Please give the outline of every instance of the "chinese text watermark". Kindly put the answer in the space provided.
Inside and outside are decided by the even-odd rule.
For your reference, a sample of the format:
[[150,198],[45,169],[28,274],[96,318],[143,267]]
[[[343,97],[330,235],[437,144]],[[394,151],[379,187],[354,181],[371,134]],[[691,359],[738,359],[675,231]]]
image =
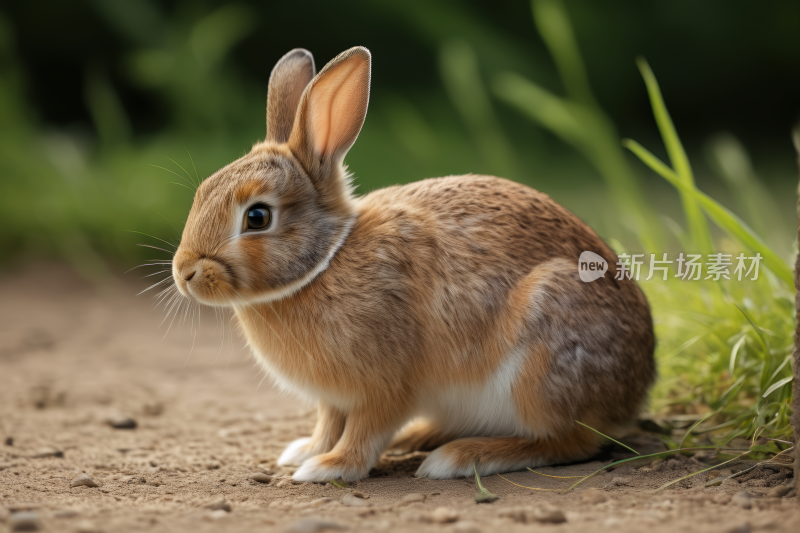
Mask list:
[[[677,258],[670,260],[667,253],[660,254],[661,258],[657,260],[657,254],[649,254],[649,262],[646,258],[648,254],[632,254],[622,253],[618,257],[614,279],[623,279],[646,280],[656,277],[665,281],[671,276],[670,271],[671,266],[676,272],[672,277],[687,281],[706,280],[718,281],[722,279],[729,280],[734,279],[738,281],[747,280],[754,281],[758,279],[759,267],[762,257],[758,252],[753,256],[747,256],[742,252],[736,257],[732,254],[717,253],[708,255],[680,253]],[[593,252],[585,251],[580,255],[578,267],[581,281],[590,282],[605,276],[609,264],[600,256]],[[642,272],[643,269],[647,270],[646,275]]]

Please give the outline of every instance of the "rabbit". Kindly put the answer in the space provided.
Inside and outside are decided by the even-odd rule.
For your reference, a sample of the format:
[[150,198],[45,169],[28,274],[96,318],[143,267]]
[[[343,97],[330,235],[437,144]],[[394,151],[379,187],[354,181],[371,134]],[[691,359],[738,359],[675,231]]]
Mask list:
[[[430,451],[415,475],[439,480],[583,460],[595,454],[603,438],[577,421],[609,434],[623,430],[636,418],[654,378],[654,334],[648,303],[633,279],[615,279],[617,256],[586,224],[546,195],[520,183],[478,174],[427,179],[356,196],[343,160],[359,134],[366,116],[370,90],[371,54],[366,48],[356,47],[339,54],[317,74],[311,53],[295,48],[278,61],[269,78],[266,137],[242,157],[205,179],[197,190],[171,269],[180,294],[203,304],[232,308],[255,357],[279,388],[315,403],[319,414],[312,434],[288,445],[277,464],[296,466],[292,479],[299,481],[359,480],[367,477],[385,450]],[[592,251],[608,262],[608,273],[589,284],[579,279],[578,258],[583,251]]]

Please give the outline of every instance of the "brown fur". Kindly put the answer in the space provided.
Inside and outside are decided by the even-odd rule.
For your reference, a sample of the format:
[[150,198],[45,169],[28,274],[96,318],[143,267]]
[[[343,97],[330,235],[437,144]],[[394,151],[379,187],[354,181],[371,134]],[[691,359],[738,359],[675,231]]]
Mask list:
[[428,421],[422,420],[417,420],[410,425],[397,435],[388,448],[393,449],[406,453],[421,451],[431,451],[453,440],[454,436],[444,433],[435,425]]
[[[207,304],[233,306],[250,345],[279,385],[321,403],[319,422],[310,440],[297,449],[297,458],[317,453],[295,474],[302,479],[363,478],[401,426],[413,417],[464,391],[511,395],[510,411],[516,422],[502,430],[462,429],[453,434],[438,427],[445,419],[423,421],[398,441],[411,450],[444,443],[429,459],[446,458],[456,469],[462,462],[515,465],[495,460],[501,452],[534,464],[583,458],[594,450],[597,435],[579,428],[576,419],[605,432],[624,425],[636,416],[654,376],[652,323],[646,299],[632,280],[614,280],[616,256],[588,226],[544,194],[514,182],[487,176],[453,176],[382,189],[359,199],[353,197],[341,161],[361,127],[368,97],[369,53],[357,48],[335,58],[308,84],[302,96],[288,144],[260,143],[247,155],[208,178],[199,189],[173,266],[179,290]],[[249,204],[265,197],[277,212],[277,227],[263,232],[241,232],[242,214]],[[601,255],[610,264],[607,276],[588,284],[579,280],[577,258],[586,249]]]

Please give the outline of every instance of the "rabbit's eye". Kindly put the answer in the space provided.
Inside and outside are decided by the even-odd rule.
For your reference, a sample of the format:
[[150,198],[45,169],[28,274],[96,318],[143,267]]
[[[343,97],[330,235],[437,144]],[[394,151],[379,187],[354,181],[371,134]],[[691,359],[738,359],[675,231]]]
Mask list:
[[245,230],[254,230],[263,229],[269,226],[271,219],[271,210],[267,205],[261,203],[251,206],[248,210],[244,222]]

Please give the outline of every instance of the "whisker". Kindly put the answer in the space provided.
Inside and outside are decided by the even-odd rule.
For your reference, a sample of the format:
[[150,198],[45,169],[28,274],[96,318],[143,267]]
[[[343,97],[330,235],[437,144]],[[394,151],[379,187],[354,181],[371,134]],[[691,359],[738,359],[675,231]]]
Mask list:
[[167,310],[165,317],[159,325],[160,328],[167,319],[168,319],[174,308],[179,301],[181,296],[179,292],[175,292],[164,305]]
[[184,171],[189,178],[191,180],[195,187],[199,186],[199,184],[194,183],[193,179],[189,173],[179,164],[174,160],[168,157],[168,158],[171,161]]
[[[225,335],[225,324],[223,319],[222,324],[222,341],[218,352],[213,362],[216,362],[223,349],[224,345]],[[219,323],[220,319],[217,308],[215,306],[215,315]],[[220,290],[216,287],[212,286],[212,289],[219,291],[221,296],[223,296]]]
[[175,175],[187,183],[190,183],[194,189],[190,188],[192,187],[186,187],[192,190],[196,190],[197,187],[195,183],[186,180],[186,178],[170,169],[158,165],[150,164],[150,166],[157,168],[159,168],[167,171]]
[[124,274],[126,274],[136,269],[147,266],[157,266],[170,265],[173,263],[170,261],[164,261],[160,263],[149,263],[143,264],[133,267],[130,269],[124,272]]
[[137,247],[138,246],[146,247],[158,250],[163,251],[170,254],[170,255],[174,255],[174,251],[165,250],[165,249],[158,247],[150,245],[139,243],[137,243]]
[[174,285],[172,285],[167,287],[152,297],[157,300],[153,308],[158,307],[165,298],[169,295],[169,291],[174,291],[178,288]]
[[188,155],[189,155],[198,183],[198,184],[202,182],[202,181],[199,177],[197,170],[192,157],[188,149],[189,148],[184,147],[186,150]]
[[149,237],[160,241],[171,246],[175,247],[173,244],[160,238],[151,235],[146,233],[134,230],[125,230],[132,233],[135,233]]
[[138,293],[137,294],[136,296],[140,295],[159,285],[160,285],[165,282],[172,280],[172,277],[170,276],[154,284]]
[[160,274],[171,272],[171,270],[167,269],[160,271],[143,276],[139,279],[144,279]]
[[[180,307],[178,307],[175,312],[166,332],[165,333],[163,338],[162,336],[162,341],[165,339],[170,330],[172,325],[174,322],[175,318],[178,314],[178,309],[180,309]],[[183,296],[179,293],[178,294],[179,297],[178,302],[181,306],[184,302]],[[173,306],[174,308],[174,303]]]
[[177,233],[180,235],[181,232],[177,230],[177,229],[172,223],[166,216],[159,212],[158,214],[164,218],[170,225],[175,231]]
[[268,374],[265,370],[264,375],[258,385],[256,391],[258,391],[259,390],[261,385],[266,378],[267,378],[269,374]]

